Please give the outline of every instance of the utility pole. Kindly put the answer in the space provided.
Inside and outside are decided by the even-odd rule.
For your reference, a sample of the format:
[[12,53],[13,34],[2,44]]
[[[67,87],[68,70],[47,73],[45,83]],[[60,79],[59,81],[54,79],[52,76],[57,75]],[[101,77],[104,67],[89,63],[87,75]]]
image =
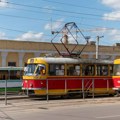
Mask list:
[[99,54],[98,56],[99,50],[99,39],[105,37],[103,36],[97,36],[96,43],[96,59],[98,59],[98,58]]

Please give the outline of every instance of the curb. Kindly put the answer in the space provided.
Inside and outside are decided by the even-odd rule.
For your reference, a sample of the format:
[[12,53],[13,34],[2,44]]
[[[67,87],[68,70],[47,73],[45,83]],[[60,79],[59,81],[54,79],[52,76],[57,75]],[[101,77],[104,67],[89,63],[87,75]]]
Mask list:
[[9,96],[10,95],[4,96],[2,94],[2,98],[0,95],[0,100],[5,100],[5,96],[7,100],[18,99],[28,99],[30,97],[26,96],[11,96],[13,95]]

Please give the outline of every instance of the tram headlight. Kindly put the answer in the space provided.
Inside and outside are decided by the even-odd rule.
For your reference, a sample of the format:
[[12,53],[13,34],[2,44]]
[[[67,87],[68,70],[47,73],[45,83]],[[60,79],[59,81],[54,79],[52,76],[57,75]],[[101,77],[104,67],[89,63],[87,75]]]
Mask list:
[[120,84],[120,80],[118,80],[117,83]]
[[41,86],[43,83],[44,82],[41,82]]
[[30,87],[33,87],[33,85],[34,84],[30,83]]
[[29,81],[25,80],[25,84],[26,83]]

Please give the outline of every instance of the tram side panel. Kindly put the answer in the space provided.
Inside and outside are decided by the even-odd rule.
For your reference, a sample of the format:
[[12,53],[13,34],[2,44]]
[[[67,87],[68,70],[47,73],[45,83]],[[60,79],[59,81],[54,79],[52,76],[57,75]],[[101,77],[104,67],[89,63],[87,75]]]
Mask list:
[[63,78],[65,77],[61,78],[57,77],[51,78],[51,77],[43,80],[42,79],[40,80],[25,80],[23,84],[25,85],[23,86],[25,89],[34,90],[35,94],[38,95],[46,95],[48,90],[48,94],[53,95],[58,95],[67,94],[71,92],[78,92],[76,91],[81,92],[83,89],[86,92],[92,93],[93,92],[97,94],[111,93],[113,92],[112,89],[112,79],[110,78],[84,78],[86,77],[82,78],[74,78],[76,77],[68,78]]

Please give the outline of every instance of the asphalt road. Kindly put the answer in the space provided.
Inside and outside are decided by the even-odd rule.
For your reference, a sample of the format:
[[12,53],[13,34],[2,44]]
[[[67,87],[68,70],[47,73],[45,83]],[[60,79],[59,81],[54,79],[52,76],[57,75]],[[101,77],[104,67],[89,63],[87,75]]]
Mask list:
[[8,101],[8,105],[4,105],[4,101],[1,101],[0,104],[0,120],[119,120],[120,118],[120,98],[115,98],[117,99],[111,98],[99,98],[97,99],[93,99],[81,100],[77,99],[65,100],[52,100],[48,102],[44,100],[34,100],[36,99],[28,100],[10,100]]

